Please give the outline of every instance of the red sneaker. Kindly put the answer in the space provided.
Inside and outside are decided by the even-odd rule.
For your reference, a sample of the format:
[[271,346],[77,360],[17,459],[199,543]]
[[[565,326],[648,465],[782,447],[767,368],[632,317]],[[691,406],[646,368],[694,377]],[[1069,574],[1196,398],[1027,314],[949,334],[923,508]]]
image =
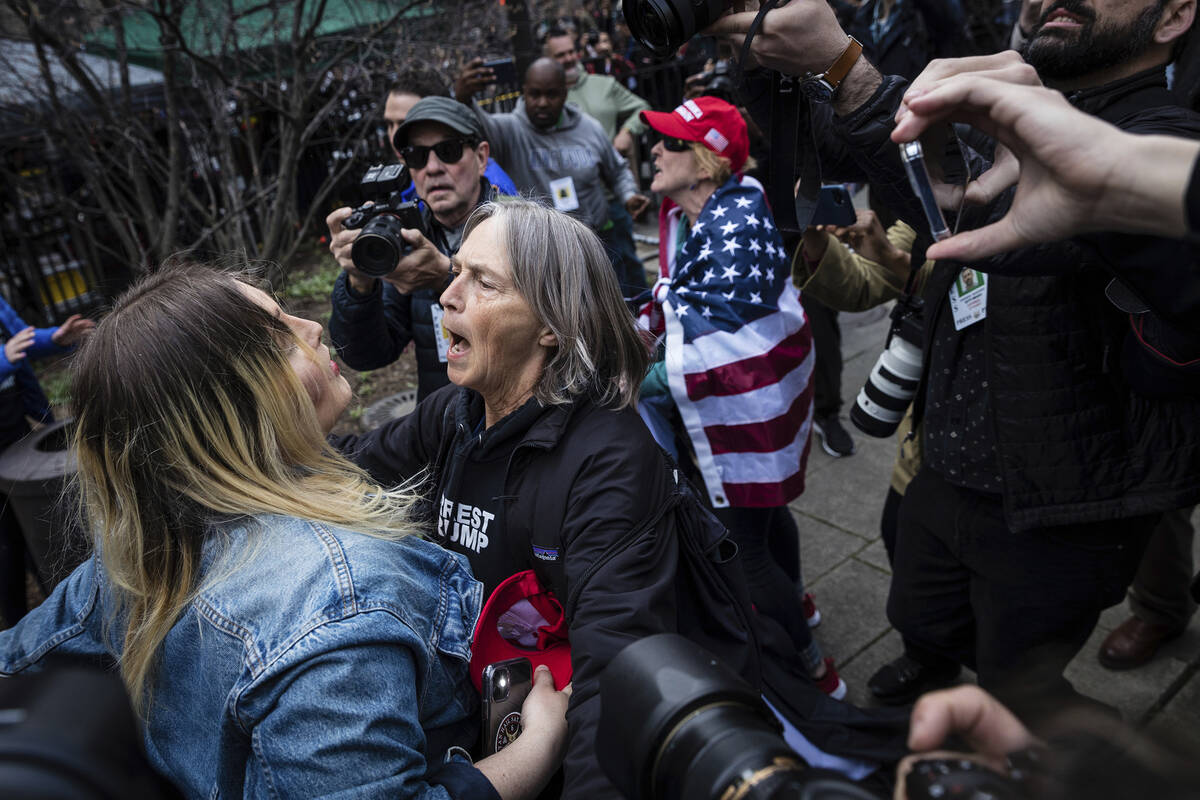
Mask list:
[[819,610],[815,605],[814,599],[812,593],[805,593],[802,600],[802,606],[808,627],[813,628],[817,627],[820,623],[822,618]]
[[826,667],[826,673],[821,678],[814,678],[814,681],[821,690],[834,699],[841,700],[845,698],[847,693],[847,685],[839,676],[834,666],[833,658],[827,657],[823,660]]

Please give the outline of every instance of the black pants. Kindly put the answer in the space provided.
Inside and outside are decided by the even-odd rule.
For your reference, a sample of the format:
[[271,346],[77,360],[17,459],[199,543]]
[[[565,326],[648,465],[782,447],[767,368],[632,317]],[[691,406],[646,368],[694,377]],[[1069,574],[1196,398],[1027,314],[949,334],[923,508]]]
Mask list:
[[810,326],[815,352],[815,360],[813,377],[814,393],[814,415],[818,418],[837,415],[842,405],[841,384],[843,365],[841,350],[841,334],[838,322],[838,312],[826,306],[807,294],[802,301]]
[[1000,497],[953,486],[924,466],[908,487],[900,508],[893,577],[888,603],[888,618],[908,642],[976,670],[980,685],[997,695],[1020,715],[1045,709],[1046,699],[1068,701],[1081,699],[1061,673],[1086,641],[1104,608],[1120,602],[1134,575],[1149,536],[1159,519],[1159,514],[1087,524],[1013,532],[1005,523]]
[[802,610],[798,586],[800,578],[798,528],[787,506],[774,508],[720,508],[713,512],[726,527],[737,544],[754,606],[762,614],[774,620],[788,632],[798,650],[804,652],[812,646],[812,636]]

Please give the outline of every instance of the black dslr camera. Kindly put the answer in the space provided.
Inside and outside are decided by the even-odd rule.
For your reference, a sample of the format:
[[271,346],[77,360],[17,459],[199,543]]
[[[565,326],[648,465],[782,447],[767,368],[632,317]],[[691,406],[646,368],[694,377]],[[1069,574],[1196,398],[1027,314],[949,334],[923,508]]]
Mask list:
[[351,258],[356,268],[365,274],[378,278],[391,273],[400,261],[411,249],[400,234],[401,228],[416,229],[427,235],[418,201],[401,201],[401,194],[412,181],[404,164],[380,164],[370,167],[359,184],[366,202],[356,208],[342,225],[347,229],[362,229],[351,248]]
[[[757,692],[726,666],[693,642],[677,634],[658,634],[631,643],[609,663],[600,677],[601,716],[596,745],[601,766],[624,796],[634,800],[876,800],[877,795],[838,773],[809,767],[781,736],[781,726]],[[921,762],[905,780],[909,800],[956,798],[963,800],[1021,800],[1028,795],[1017,777],[993,772],[961,757]]]

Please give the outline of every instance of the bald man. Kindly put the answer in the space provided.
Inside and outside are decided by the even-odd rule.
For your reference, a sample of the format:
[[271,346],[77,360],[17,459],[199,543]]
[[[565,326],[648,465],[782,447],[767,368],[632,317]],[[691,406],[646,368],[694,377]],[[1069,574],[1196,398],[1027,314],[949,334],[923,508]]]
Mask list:
[[611,223],[605,195],[606,186],[621,201],[632,216],[638,216],[648,204],[648,199],[640,194],[628,162],[618,153],[601,125],[567,101],[566,75],[562,66],[551,58],[540,58],[530,65],[524,74],[523,97],[512,112],[489,114],[476,105],[475,111],[486,132],[493,157],[503,165],[519,189],[549,198],[556,208],[580,219],[598,233],[603,233]]

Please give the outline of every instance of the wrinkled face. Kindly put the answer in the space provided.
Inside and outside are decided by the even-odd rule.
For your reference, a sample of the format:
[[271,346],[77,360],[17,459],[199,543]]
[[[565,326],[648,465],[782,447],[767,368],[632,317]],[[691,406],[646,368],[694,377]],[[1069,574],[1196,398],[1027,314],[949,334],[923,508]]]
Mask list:
[[399,157],[395,149],[394,138],[396,131],[406,118],[410,110],[420,99],[417,95],[405,93],[400,94],[390,93],[387,98],[385,105],[384,118],[387,128],[387,136],[389,144],[393,151]]
[[558,121],[566,101],[567,90],[564,82],[551,73],[538,69],[527,74],[523,88],[524,99],[527,115],[537,129],[547,130],[553,127]]
[[704,177],[700,172],[696,158],[690,147],[680,152],[667,149],[661,139],[651,149],[654,168],[651,190],[677,199],[674,195],[696,183]]
[[[443,162],[434,151],[430,151],[425,165],[419,169],[409,165],[418,196],[426,203],[440,223],[452,228],[462,224],[478,202],[481,189],[480,180],[488,161],[488,144],[484,142],[474,147],[464,146],[458,161]],[[463,138],[461,134],[445,125],[435,122],[414,123],[411,130],[406,130],[407,146],[432,147],[446,140]]]
[[453,259],[455,278],[439,299],[445,310],[443,324],[450,336],[451,346],[447,355],[447,374],[453,383],[473,389],[482,395],[488,409],[514,410],[531,396],[554,342],[553,334],[538,320],[528,302],[515,288],[500,223],[489,218],[473,229]]
[[547,38],[545,45],[545,54],[559,63],[566,70],[568,83],[572,83],[577,79],[579,67],[578,63],[579,55],[574,38],[568,35]]
[[1067,80],[1081,77],[1122,64],[1139,56],[1152,45],[1154,32],[1167,0],[1132,2],[1125,0],[1056,0],[1044,7],[1040,21],[1024,50],[1024,56],[1044,80]]
[[351,400],[351,388],[331,358],[329,349],[322,341],[322,326],[318,323],[285,313],[271,296],[261,290],[246,284],[238,284],[242,291],[256,304],[283,322],[292,332],[298,341],[289,349],[288,360],[299,381],[308,393],[313,403],[318,421],[326,434],[330,431]]

